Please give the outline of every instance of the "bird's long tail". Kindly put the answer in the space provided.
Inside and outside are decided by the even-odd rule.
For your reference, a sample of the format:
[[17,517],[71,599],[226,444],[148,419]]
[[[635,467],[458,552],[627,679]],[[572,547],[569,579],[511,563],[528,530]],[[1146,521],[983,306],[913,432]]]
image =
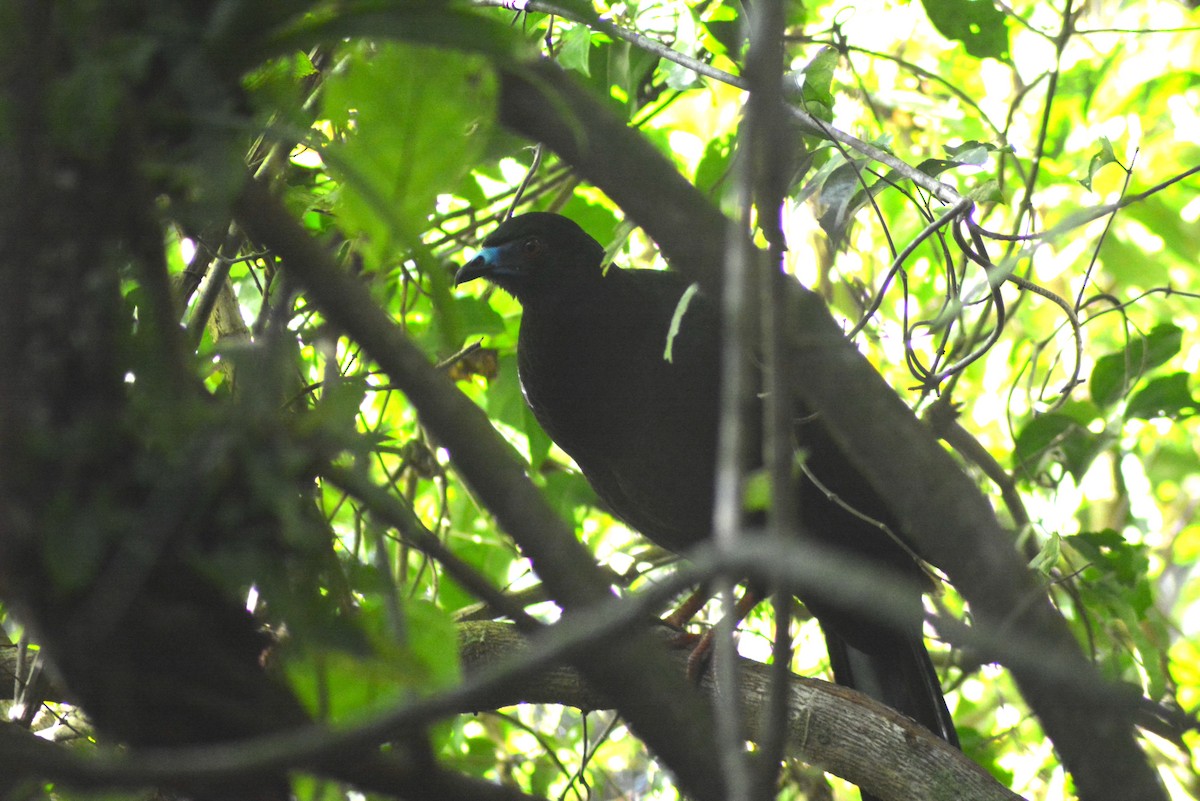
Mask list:
[[[870,652],[858,649],[837,633],[826,630],[827,649],[837,683],[857,690],[909,716],[954,746],[959,747],[958,736],[941,690],[939,679],[923,642],[917,637],[890,636],[886,640],[874,639]],[[877,801],[864,792],[862,801]]]
[[959,745],[956,731],[941,690],[939,679],[923,642],[912,638],[895,637],[886,642],[874,641],[870,652],[860,650],[835,633],[826,632],[827,646],[835,677],[838,683],[857,690],[907,715],[953,745]]

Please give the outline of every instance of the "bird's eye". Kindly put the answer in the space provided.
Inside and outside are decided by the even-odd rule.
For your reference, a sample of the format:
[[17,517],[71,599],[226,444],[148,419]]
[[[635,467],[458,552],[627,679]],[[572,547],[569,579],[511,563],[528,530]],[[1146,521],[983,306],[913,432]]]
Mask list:
[[544,243],[539,237],[528,237],[523,243],[523,250],[526,256],[535,256],[541,254],[544,249]]

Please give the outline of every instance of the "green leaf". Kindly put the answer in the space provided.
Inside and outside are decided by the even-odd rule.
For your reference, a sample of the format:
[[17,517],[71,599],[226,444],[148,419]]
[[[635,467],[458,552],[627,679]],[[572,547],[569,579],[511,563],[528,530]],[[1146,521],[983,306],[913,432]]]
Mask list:
[[709,140],[707,144],[703,155],[696,169],[694,182],[698,189],[707,194],[712,194],[727,178],[732,163],[734,138],[732,133],[727,133]]
[[1030,564],[1030,568],[1044,575],[1048,575],[1053,567],[1057,564],[1061,556],[1061,537],[1053,532]]
[[695,87],[701,84],[698,74],[686,66],[665,59],[658,69],[663,76],[668,87],[674,90],[680,91]]
[[[1200,221],[1179,213],[1178,207],[1164,202],[1155,196],[1127,207],[1132,217],[1140,222],[1150,231],[1160,238],[1164,248],[1162,252],[1144,252],[1145,260],[1152,266],[1162,267],[1164,262],[1170,262],[1162,256],[1169,255],[1190,266],[1196,264],[1196,242],[1200,240]],[[1138,276],[1129,282],[1142,287],[1154,286],[1149,280],[1157,282],[1159,278],[1148,279]],[[1131,246],[1145,250],[1144,243],[1135,242]]]
[[976,203],[1001,204],[1006,202],[1000,183],[997,179],[987,179],[981,183],[970,188],[967,193],[967,197]]
[[810,114],[826,122],[832,121],[834,99],[831,88],[835,72],[838,66],[839,54],[837,50],[831,47],[823,47],[806,66],[803,72],[803,83],[801,87],[802,105]]
[[570,521],[576,518],[576,511],[580,506],[595,507],[599,502],[594,490],[583,475],[573,470],[554,469],[543,472],[543,493],[547,501],[563,519]]
[[618,218],[611,209],[591,201],[587,201],[574,194],[561,208],[560,213],[574,220],[586,231],[598,241],[606,245],[614,239],[617,233],[619,225]]
[[1066,437],[1062,444],[1062,463],[1076,480],[1080,481],[1098,455],[1113,444],[1115,438],[1107,432],[1095,433],[1083,428],[1079,428]]
[[1016,437],[1013,458],[1017,469],[1028,478],[1035,476],[1042,471],[1048,462],[1058,460],[1077,479],[1081,479],[1098,454],[1111,444],[1112,438],[1107,432],[1094,433],[1072,415],[1060,411],[1039,416],[1029,421]]
[[[820,224],[834,242],[840,242],[851,220],[869,199],[896,185],[903,179],[892,169],[881,179],[875,180],[866,160],[859,160],[857,168],[840,158],[828,160],[796,198],[802,201],[817,188],[822,209]],[[988,162],[991,153],[1001,149],[996,146],[972,141],[955,147],[947,147],[946,152],[953,157],[949,159],[930,158],[917,165],[917,169],[934,178],[944,172],[964,166],[975,167]],[[992,179],[974,192],[983,198],[995,198],[999,195],[997,183]],[[887,142],[874,142],[878,146],[887,149]],[[870,181],[864,188],[864,181]]]
[[988,0],[922,0],[926,13],[936,29],[946,38],[962,42],[968,53],[977,58],[1007,58],[1009,49],[1005,14]]
[[505,320],[492,307],[480,297],[472,295],[460,295],[455,297],[455,304],[459,311],[464,335],[492,335],[503,334],[506,330]]
[[457,350],[465,340],[480,335],[502,335],[506,330],[504,319],[488,304],[476,295],[459,295],[455,293],[450,280],[451,272],[435,268],[428,271],[429,281],[428,293],[433,311],[422,334],[420,325],[415,319],[410,320],[409,333],[435,358],[440,358]]
[[1102,531],[1086,532],[1062,538],[1065,542],[1078,551],[1091,562],[1091,566],[1124,587],[1133,587],[1144,580],[1148,566],[1146,546],[1128,542],[1120,533],[1112,529],[1106,529]]
[[592,41],[591,30],[588,26],[580,24],[568,29],[562,38],[562,45],[558,55],[558,61],[564,68],[576,71],[587,77],[591,75],[589,59]]
[[992,143],[973,140],[956,145],[945,145],[943,148],[947,154],[959,164],[983,165],[988,161],[991,153],[1003,150],[1007,152],[1013,152],[1012,146],[1002,148]]
[[1165,323],[1157,326],[1144,336],[1132,339],[1123,351],[1106,355],[1098,359],[1089,379],[1089,390],[1093,400],[1100,406],[1108,406],[1120,399],[1139,377],[1147,371],[1165,363],[1181,350],[1183,330],[1174,324]]
[[[1116,285],[1134,288],[1146,288],[1172,283],[1172,273],[1169,260],[1163,258],[1162,253],[1149,252],[1144,244],[1135,240],[1122,228],[1118,227],[1111,236],[1105,238],[1100,248],[1100,259]],[[1169,251],[1179,240],[1164,237],[1164,244]],[[1187,240],[1192,242],[1200,240],[1200,235]],[[1136,209],[1139,204],[1135,204],[1129,209]]]
[[709,35],[702,40],[709,51],[719,54],[738,54],[745,42],[745,26],[740,19],[741,11],[736,5],[722,4],[703,23]]
[[[871,174],[866,171],[867,162],[862,160],[854,164],[843,162],[831,171],[820,185],[819,201],[822,212],[819,219],[820,225],[833,242],[840,244],[849,224],[858,208],[866,201],[867,195],[862,182],[871,178]],[[881,181],[871,186],[872,193],[879,191],[877,187],[885,186]],[[820,180],[825,171],[821,170],[813,180]]]
[[[298,772],[292,779],[292,789],[294,797],[299,801],[342,801],[346,796],[343,788],[336,783],[325,779]],[[99,798],[91,801],[101,801]]]
[[498,361],[498,374],[488,383],[487,409],[490,417],[525,435],[527,447],[524,455],[535,470],[544,462],[549,453],[551,442],[524,400],[518,378],[515,354],[502,354]]
[[1177,418],[1186,412],[1195,412],[1198,406],[1191,394],[1188,384],[1190,376],[1183,372],[1176,372],[1169,375],[1153,379],[1130,399],[1126,412],[1127,419],[1149,419],[1157,417]]
[[[446,612],[429,602],[409,600],[404,603],[406,646],[399,649],[400,653],[410,654],[414,664],[419,670],[420,684],[417,689],[432,690],[451,686],[460,680],[460,672],[457,628]],[[385,641],[389,646],[394,644],[389,634]]]
[[[703,31],[693,9],[686,4],[679,4],[675,35],[674,50],[689,54],[698,52],[701,47],[700,41]],[[668,70],[667,75],[668,84],[672,89],[681,90],[695,86],[699,83],[699,76],[691,70],[686,68],[679,71]]]
[[1066,434],[1078,426],[1076,422],[1067,416],[1057,413],[1038,416],[1029,421],[1016,437],[1014,448],[1014,460],[1017,466],[1031,472],[1037,472],[1036,466],[1045,452],[1064,438]]
[[552,441],[541,426],[532,411],[526,406],[524,412],[524,428],[528,445],[528,457],[530,465],[536,468],[544,463],[549,457]]
[[699,285],[694,283],[689,285],[678,302],[671,320],[667,335],[663,356],[663,360],[668,363],[673,363],[673,345],[683,319],[692,299],[699,291]]
[[392,259],[396,244],[415,246],[439,195],[458,186],[472,162],[483,153],[492,127],[495,102],[495,78],[485,60],[457,53],[384,42],[373,47],[359,46],[346,68],[332,75],[325,85],[324,102],[326,115],[345,131],[345,136],[321,152],[328,165],[343,181],[339,214],[341,224],[348,233],[358,235],[371,266],[378,267]]
[[1100,169],[1108,164],[1115,163],[1119,163],[1116,157],[1110,140],[1106,137],[1101,136],[1099,141],[1100,147],[1098,151],[1091,157],[1087,178],[1079,180],[1085,188],[1091,190],[1093,180],[1096,174]]
[[1165,323],[1157,326],[1150,331],[1143,340],[1139,340],[1144,346],[1145,367],[1148,369],[1162,365],[1181,350],[1182,344],[1183,331],[1180,327],[1170,323]]
[[360,716],[411,693],[426,695],[456,683],[459,676],[457,630],[445,612],[426,602],[408,601],[401,609],[403,620],[397,625],[377,596],[368,596],[360,605],[355,618],[371,647],[367,651],[327,646],[302,653],[289,652],[286,664],[289,679],[298,696],[314,711],[326,711],[331,720],[338,721]]
[[1108,406],[1116,402],[1126,391],[1128,378],[1126,368],[1126,360],[1124,354],[1109,354],[1098,359],[1089,379],[1089,392],[1093,401],[1100,406]]

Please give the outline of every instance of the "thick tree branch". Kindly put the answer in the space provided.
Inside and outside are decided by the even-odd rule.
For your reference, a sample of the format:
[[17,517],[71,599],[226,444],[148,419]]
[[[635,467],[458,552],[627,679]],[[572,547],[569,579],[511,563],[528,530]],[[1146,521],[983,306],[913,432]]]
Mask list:
[[[910,720],[858,692],[824,681],[791,675],[786,696],[786,727],[784,753],[846,779],[885,799],[920,798],[969,799],[976,801],[1012,801],[1019,798],[958,751]],[[525,682],[508,684],[491,697],[488,709],[523,703],[564,704],[588,711],[611,708],[611,704],[575,671],[565,668],[531,676]],[[460,627],[461,657],[467,674],[528,652],[532,645],[509,623],[472,623]],[[748,739],[757,742],[770,716],[770,667],[738,657],[738,700]],[[688,669],[689,651],[676,648],[670,652],[675,669],[682,676]],[[700,689],[713,700],[719,694],[710,670],[700,678]],[[676,635],[662,626],[654,634],[665,641]]]
[[[1066,625],[1020,557],[976,487],[844,336],[818,297],[798,289],[790,300],[789,355],[800,377],[792,392],[821,414],[851,460],[894,511],[918,550],[944,570],[970,604],[980,624],[996,632],[1015,630],[1039,643],[1047,655],[1071,665],[1081,684],[1094,688],[1100,683],[1095,669],[1083,656]],[[551,63],[502,69],[501,121],[513,131],[546,144],[613,199],[656,240],[673,266],[717,287],[727,225],[718,210],[690,186],[657,151]],[[1027,665],[1012,665],[1014,675],[1074,777],[1084,799],[1164,798],[1162,788],[1133,737],[1131,711],[1090,704],[1087,696]]]

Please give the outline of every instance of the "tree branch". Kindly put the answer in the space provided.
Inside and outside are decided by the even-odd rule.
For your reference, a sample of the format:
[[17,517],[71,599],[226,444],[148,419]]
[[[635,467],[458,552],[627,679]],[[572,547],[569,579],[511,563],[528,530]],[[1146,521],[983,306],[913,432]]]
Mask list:
[[[831,683],[792,674],[786,694],[786,727],[784,748],[787,755],[849,780],[883,799],[960,798],[978,801],[1012,801],[1019,798],[960,752],[904,716],[858,692]],[[489,699],[488,709],[525,703],[564,704],[588,711],[611,708],[611,704],[575,671],[565,668],[528,676],[526,681],[506,685]],[[469,674],[530,651],[531,645],[512,624],[494,622],[465,624],[459,628],[463,669]],[[770,666],[737,657],[737,697],[748,740],[758,741],[770,718]],[[669,652],[675,669],[681,676],[688,671],[689,651],[676,648]],[[719,694],[710,670],[699,678],[701,690],[712,702]],[[660,626],[654,634],[668,645],[675,632]]]

